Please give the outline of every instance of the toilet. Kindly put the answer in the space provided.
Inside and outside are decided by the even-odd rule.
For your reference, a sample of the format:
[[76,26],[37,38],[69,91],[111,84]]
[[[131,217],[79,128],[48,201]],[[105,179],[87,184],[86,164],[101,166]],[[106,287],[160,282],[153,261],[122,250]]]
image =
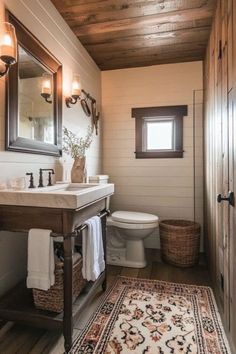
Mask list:
[[139,268],[144,268],[147,264],[144,246],[144,239],[148,237],[158,226],[159,218],[155,215],[145,213],[129,211],[115,211],[107,220],[108,231],[107,242],[107,263],[109,264],[128,267]]
[[[107,263],[113,265],[137,268],[144,268],[147,264],[144,246],[144,239],[148,237],[158,226],[159,222],[158,216],[146,213],[130,211],[114,211],[111,216],[107,218]],[[89,183],[97,183],[101,184],[108,183],[109,175],[97,175],[89,177]],[[109,210],[109,198],[106,206]]]

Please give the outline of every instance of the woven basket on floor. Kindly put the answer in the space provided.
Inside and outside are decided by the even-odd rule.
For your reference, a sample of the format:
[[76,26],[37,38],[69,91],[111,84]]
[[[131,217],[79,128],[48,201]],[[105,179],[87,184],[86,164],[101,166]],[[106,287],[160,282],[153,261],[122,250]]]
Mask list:
[[200,236],[200,225],[196,222],[184,220],[164,220],[159,224],[160,230],[161,252],[163,260],[173,265],[181,267],[188,267],[193,266],[197,264],[199,260]]
[[[54,312],[59,313],[63,311],[64,287],[64,273],[63,269],[64,263],[62,262],[56,262],[55,267],[55,284],[47,291],[37,289],[33,289],[33,295],[34,303],[36,308]],[[83,261],[82,256],[73,266],[73,300],[74,302],[87,282],[82,278],[82,267]]]

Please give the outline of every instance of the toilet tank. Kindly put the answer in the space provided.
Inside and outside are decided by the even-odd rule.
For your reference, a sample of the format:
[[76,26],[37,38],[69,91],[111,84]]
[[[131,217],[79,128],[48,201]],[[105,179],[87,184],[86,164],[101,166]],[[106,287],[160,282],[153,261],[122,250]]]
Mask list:
[[[107,184],[109,179],[109,176],[107,175],[95,175],[93,176],[89,176],[89,183],[90,183]],[[110,201],[110,197],[108,197],[107,200],[106,204],[106,208],[109,210]]]

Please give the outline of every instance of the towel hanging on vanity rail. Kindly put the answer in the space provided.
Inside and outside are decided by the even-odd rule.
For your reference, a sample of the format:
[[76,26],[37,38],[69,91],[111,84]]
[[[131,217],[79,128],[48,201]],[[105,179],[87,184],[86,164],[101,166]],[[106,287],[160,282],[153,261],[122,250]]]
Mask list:
[[55,268],[54,253],[53,240],[50,236],[51,234],[51,230],[41,229],[30,229],[28,236],[28,263],[27,268],[28,272],[27,281],[27,288],[35,288],[43,290],[48,290],[55,282]]
[[82,272],[83,278],[89,281],[95,281],[99,276],[105,269],[104,253],[103,244],[102,232],[101,221],[100,217],[94,216],[86,221],[87,228],[84,229],[82,239],[82,243],[83,265]]

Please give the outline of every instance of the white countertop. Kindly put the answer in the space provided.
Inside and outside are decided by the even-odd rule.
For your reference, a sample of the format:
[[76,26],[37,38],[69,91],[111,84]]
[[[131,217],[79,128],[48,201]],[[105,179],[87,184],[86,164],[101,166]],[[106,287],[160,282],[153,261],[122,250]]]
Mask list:
[[21,190],[11,190],[13,189],[0,190],[0,205],[28,206],[35,207],[57,208],[66,209],[76,209],[81,208],[88,204],[95,202],[97,200],[108,197],[114,193],[114,184],[79,183],[66,183],[60,182],[53,185],[55,186]]

